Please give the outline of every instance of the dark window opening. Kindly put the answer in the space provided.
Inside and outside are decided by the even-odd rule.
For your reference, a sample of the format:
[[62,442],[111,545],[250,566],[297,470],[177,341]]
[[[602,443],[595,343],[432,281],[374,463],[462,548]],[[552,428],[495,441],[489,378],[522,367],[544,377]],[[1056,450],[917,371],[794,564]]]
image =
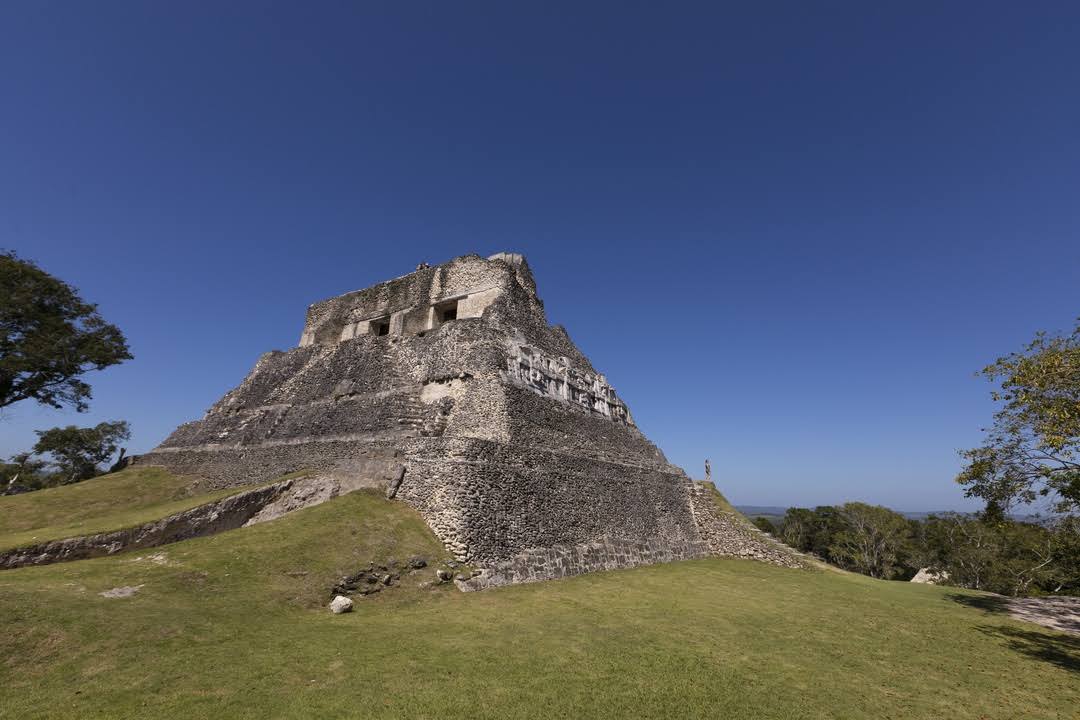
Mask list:
[[435,326],[440,325],[457,319],[458,313],[458,300],[443,303],[435,306]]
[[378,336],[384,336],[389,335],[390,329],[390,318],[381,318],[383,319],[373,320],[370,323],[370,334]]

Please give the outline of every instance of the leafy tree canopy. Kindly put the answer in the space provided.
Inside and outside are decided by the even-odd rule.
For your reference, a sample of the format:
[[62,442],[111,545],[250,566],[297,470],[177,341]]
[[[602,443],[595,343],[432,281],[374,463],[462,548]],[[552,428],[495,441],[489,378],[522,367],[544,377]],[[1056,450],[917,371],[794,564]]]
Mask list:
[[31,452],[22,452],[12,456],[7,463],[0,463],[0,495],[18,489],[24,490],[38,489],[44,486],[47,480],[42,473],[46,465],[45,461],[35,458]]
[[86,411],[92,388],[80,378],[89,370],[99,370],[131,358],[126,340],[118,328],[106,322],[98,313],[95,305],[85,302],[72,287],[33,264],[10,253],[0,253],[0,409],[27,398],[58,409],[70,404],[78,411]]
[[1055,512],[1067,514],[1080,513],[1080,325],[1069,334],[1056,336],[1040,333],[1023,351],[1001,358],[981,371],[986,378],[1001,385],[991,396],[1002,404],[982,446],[962,453],[967,465],[957,478],[967,496],[981,498],[987,502],[987,516],[1001,518],[1017,503],[1028,504],[1045,497]]
[[1023,595],[1046,592],[1075,592],[1079,579],[1075,567],[1079,558],[1070,558],[1069,544],[1077,537],[1074,530],[1059,523],[1046,525],[1001,519],[990,520],[957,513],[946,513],[939,516],[931,515],[917,527],[918,564],[946,573],[948,584],[1012,595]]
[[752,518],[753,524],[761,530],[768,533],[773,534],[777,531],[772,522],[766,517],[759,516]]
[[839,561],[842,566],[876,578],[893,578],[904,574],[906,556],[909,551],[910,522],[900,514],[887,508],[858,502],[849,502],[836,509],[840,523],[840,530],[833,535],[828,554]]
[[1023,522],[1007,518],[992,519],[957,513],[930,516],[923,521],[908,519],[887,508],[854,502],[838,506],[788,509],[778,529],[778,536],[790,545],[840,567],[882,579],[909,580],[921,567],[945,574],[938,582],[1011,595],[1034,595],[1048,593],[1080,594],[1080,516],[1065,516],[1039,523]]
[[117,451],[119,444],[130,437],[130,428],[126,421],[102,422],[94,427],[82,428],[72,425],[36,432],[39,438],[33,449],[34,453],[39,455],[46,454],[50,455],[53,463],[64,478],[65,483],[75,482],[93,477],[98,473],[98,465],[105,462]]

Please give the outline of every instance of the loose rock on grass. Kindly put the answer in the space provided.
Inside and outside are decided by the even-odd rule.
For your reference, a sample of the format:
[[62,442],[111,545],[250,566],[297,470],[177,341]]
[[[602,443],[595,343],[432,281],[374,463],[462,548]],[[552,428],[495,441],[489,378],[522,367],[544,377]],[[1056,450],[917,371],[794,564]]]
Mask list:
[[350,612],[353,608],[353,601],[349,598],[342,595],[337,595],[331,602],[329,606],[330,609],[333,614],[340,614]]

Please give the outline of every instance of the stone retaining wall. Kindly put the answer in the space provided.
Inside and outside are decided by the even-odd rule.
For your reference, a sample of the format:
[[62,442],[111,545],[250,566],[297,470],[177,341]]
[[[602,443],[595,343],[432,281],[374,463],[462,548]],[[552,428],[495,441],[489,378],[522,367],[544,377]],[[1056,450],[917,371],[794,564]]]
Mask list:
[[467,580],[455,580],[457,586],[465,592],[512,584],[549,580],[597,571],[629,568],[644,565],[699,558],[708,554],[708,548],[703,542],[688,542],[677,544],[658,542],[643,542],[613,538],[605,538],[597,542],[575,546],[558,546],[529,550],[514,557],[482,569],[480,574]]

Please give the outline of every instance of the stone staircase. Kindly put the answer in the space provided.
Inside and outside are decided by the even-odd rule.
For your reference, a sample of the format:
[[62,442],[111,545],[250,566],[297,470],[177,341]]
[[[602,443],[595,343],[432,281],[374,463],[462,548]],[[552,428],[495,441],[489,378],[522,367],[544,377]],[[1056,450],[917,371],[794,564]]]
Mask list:
[[414,397],[409,397],[403,401],[398,421],[399,425],[409,428],[421,437],[438,437],[443,435],[449,422],[450,408],[441,404],[427,404]]

